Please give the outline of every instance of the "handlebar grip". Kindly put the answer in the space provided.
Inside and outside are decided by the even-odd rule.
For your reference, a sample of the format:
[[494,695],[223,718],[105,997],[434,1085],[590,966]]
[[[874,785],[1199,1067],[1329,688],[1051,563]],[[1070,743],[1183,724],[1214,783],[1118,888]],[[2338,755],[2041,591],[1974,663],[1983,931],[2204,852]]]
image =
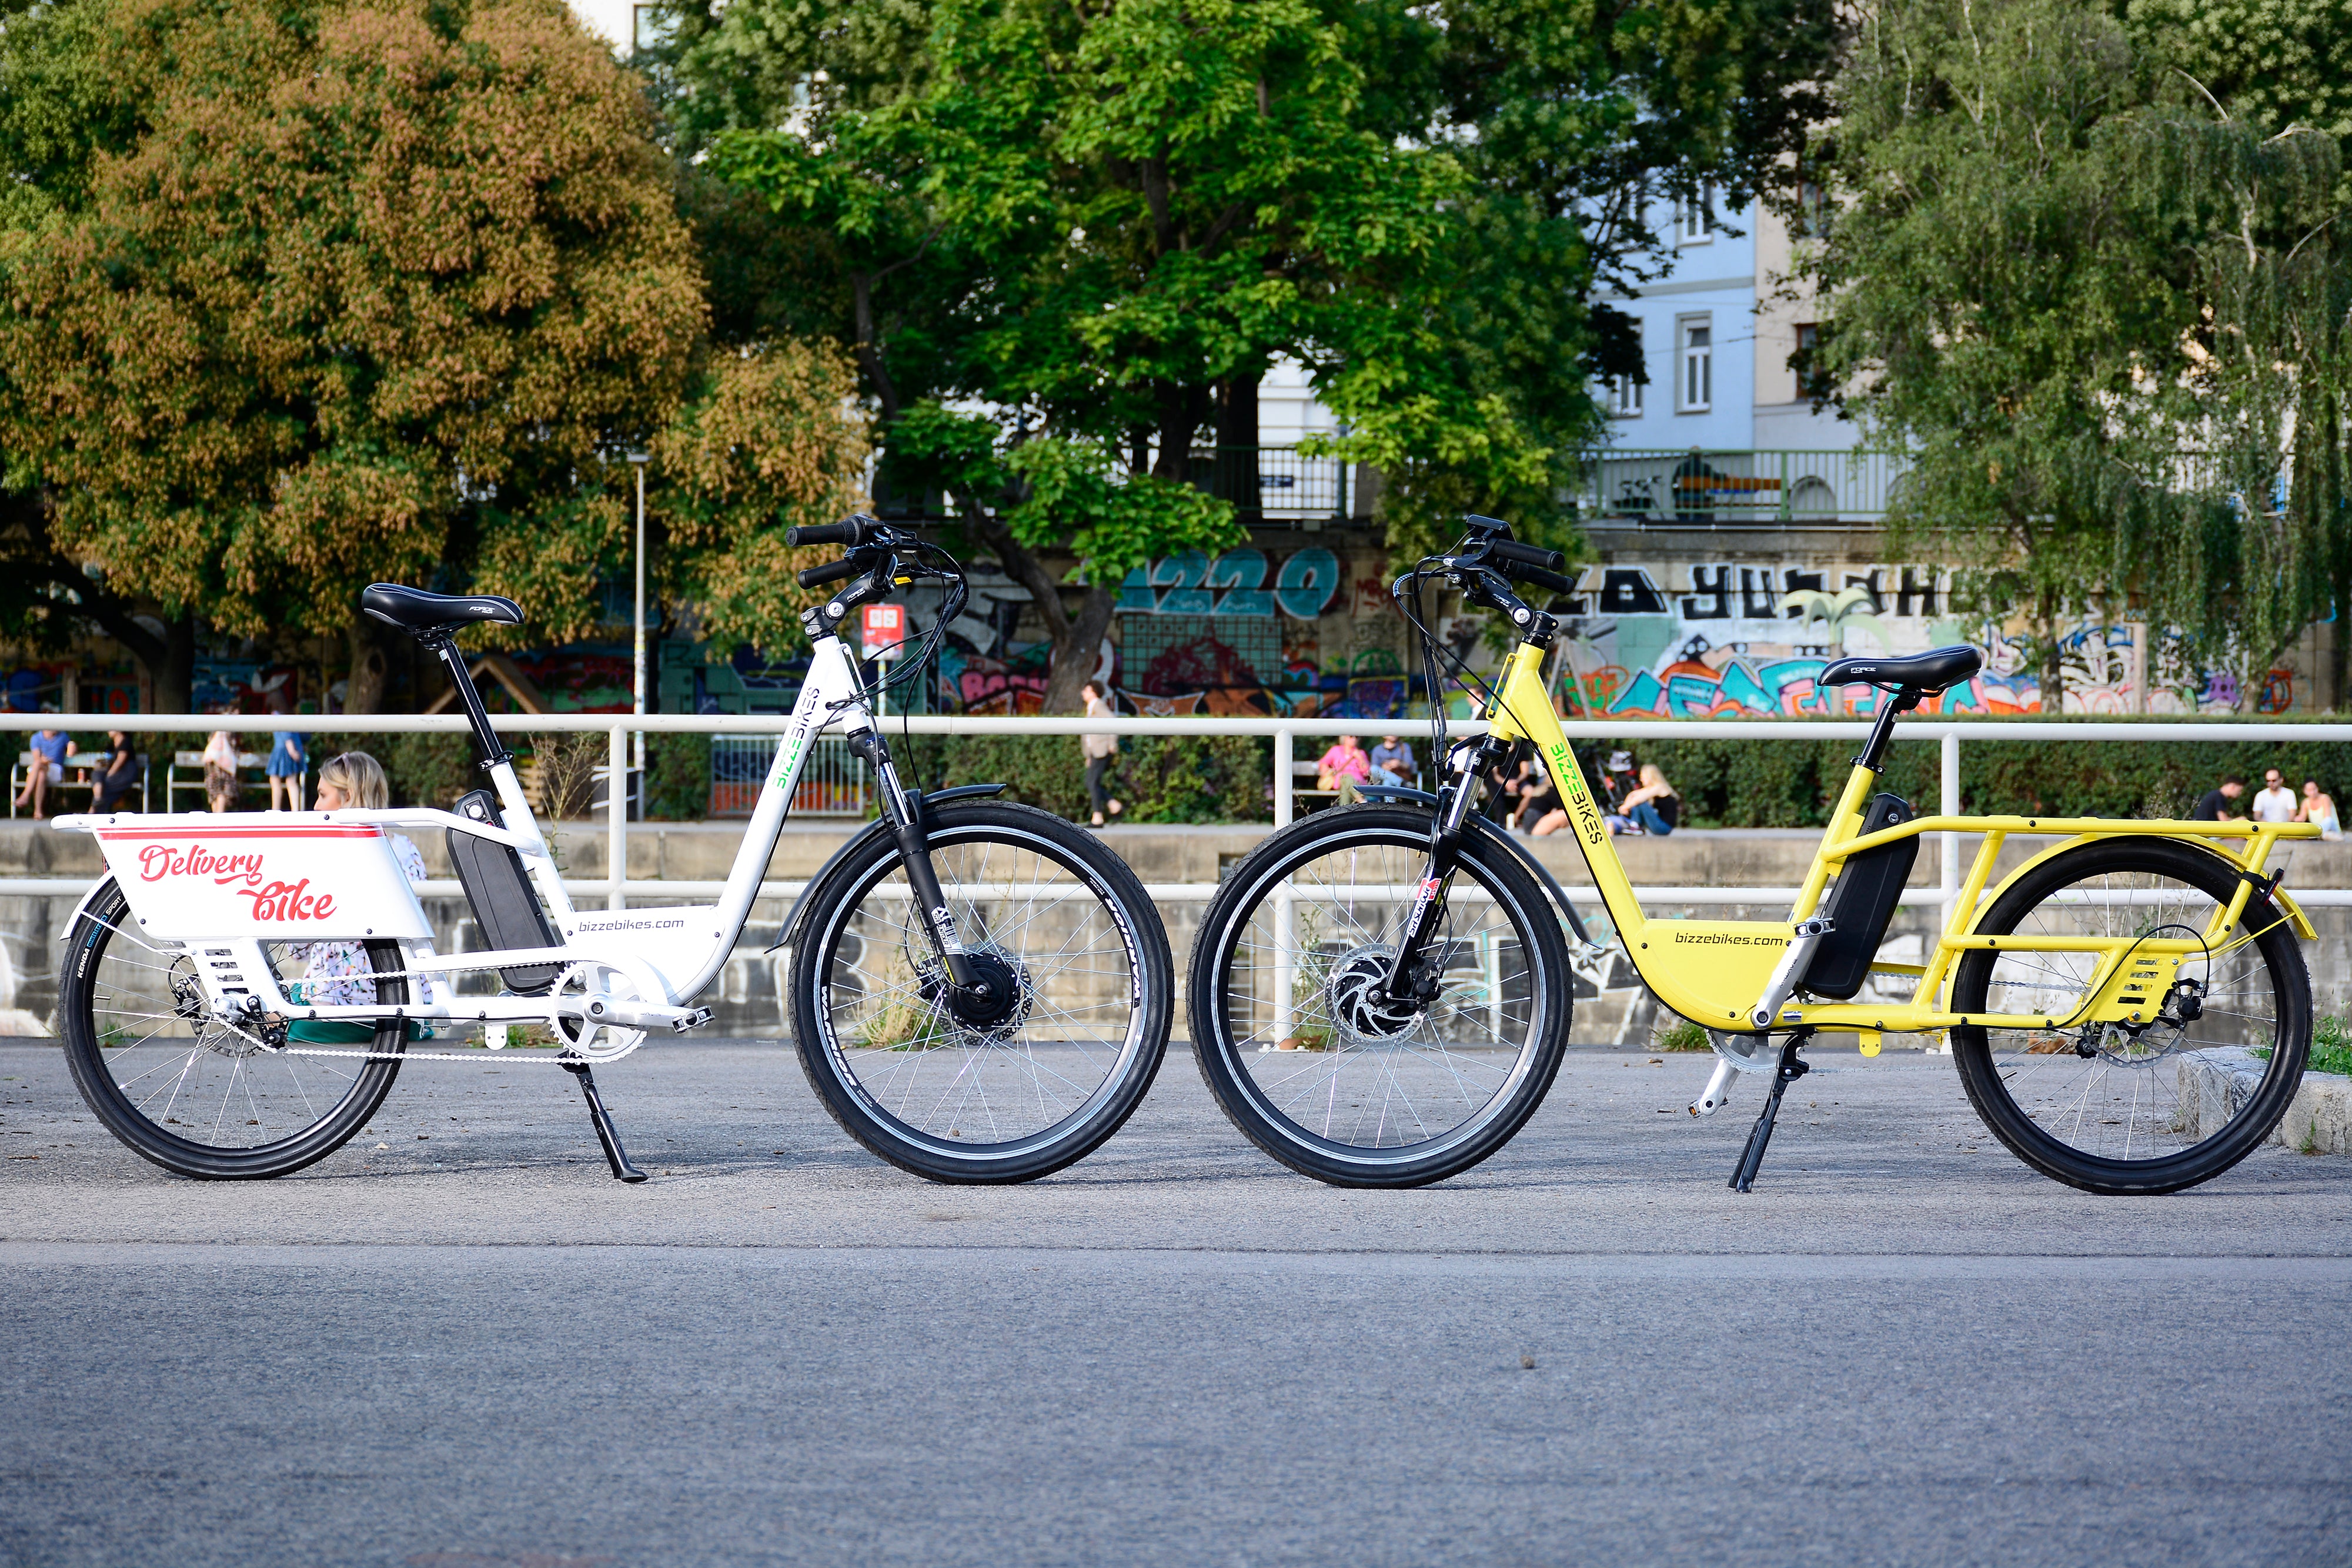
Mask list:
[[1520,566],[1537,568],[1554,574],[1560,571],[1567,562],[1562,551],[1546,549],[1508,540],[1494,540],[1487,545],[1488,552],[1496,559]]
[[837,524],[798,526],[786,528],[785,542],[790,547],[827,544],[841,545],[855,549],[866,542],[870,520],[859,516],[854,516]]
[[1532,566],[1519,566],[1508,574],[1515,580],[1549,590],[1555,593],[1569,594],[1573,592],[1576,585],[1574,580],[1559,573]]
[[855,559],[846,559],[803,570],[796,575],[802,588],[811,589],[855,576],[861,569]]

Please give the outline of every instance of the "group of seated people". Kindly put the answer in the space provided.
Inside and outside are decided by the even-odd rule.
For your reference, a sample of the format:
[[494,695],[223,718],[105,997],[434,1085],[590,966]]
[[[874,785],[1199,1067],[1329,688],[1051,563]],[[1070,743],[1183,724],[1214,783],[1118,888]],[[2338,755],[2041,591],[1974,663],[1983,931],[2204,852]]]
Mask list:
[[[1412,747],[1397,736],[1386,736],[1368,755],[1357,737],[1344,735],[1318,762],[1318,789],[1349,792],[1349,785],[1415,786],[1420,769]],[[1489,783],[1504,802],[1502,809],[1507,826],[1545,837],[1567,826],[1570,817],[1558,785],[1535,758],[1526,758],[1507,775],[1500,767],[1490,771]],[[1645,763],[1639,768],[1637,788],[1609,791],[1612,804],[1603,820],[1611,834],[1668,835],[1679,825],[1681,800],[1658,767]],[[1612,755],[1610,769],[1612,776],[1633,772],[1630,758],[1621,752]]]
[[[76,762],[95,785],[93,810],[101,813],[113,810],[139,786],[145,766],[134,750],[125,731],[108,731],[109,747],[98,757]],[[15,804],[20,809],[29,806],[36,820],[46,818],[49,789],[64,784],[68,760],[79,758],[79,747],[62,729],[44,729],[32,736],[29,747],[33,759]]]

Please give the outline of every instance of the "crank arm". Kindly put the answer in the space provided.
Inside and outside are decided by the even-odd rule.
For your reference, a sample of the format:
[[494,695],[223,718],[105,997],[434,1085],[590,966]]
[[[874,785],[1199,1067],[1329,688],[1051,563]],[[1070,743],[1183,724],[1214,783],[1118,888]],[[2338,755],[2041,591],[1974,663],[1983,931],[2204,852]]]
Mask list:
[[566,1016],[578,1016],[587,1023],[650,1032],[664,1030],[683,1033],[709,1023],[714,1016],[709,1009],[676,1007],[601,996],[584,998],[577,1008],[563,1007],[559,1009]]

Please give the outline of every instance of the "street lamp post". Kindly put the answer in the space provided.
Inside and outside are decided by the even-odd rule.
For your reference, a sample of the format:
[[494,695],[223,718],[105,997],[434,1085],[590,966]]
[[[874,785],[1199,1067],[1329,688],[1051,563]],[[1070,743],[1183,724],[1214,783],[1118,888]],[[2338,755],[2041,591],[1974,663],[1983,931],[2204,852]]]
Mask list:
[[[650,452],[633,451],[626,455],[635,472],[635,551],[634,613],[633,714],[641,718],[646,711],[647,664],[645,612],[646,588],[646,467],[650,458]],[[634,766],[642,791],[646,776],[646,734],[641,727],[634,737]],[[625,779],[616,785],[625,792]]]

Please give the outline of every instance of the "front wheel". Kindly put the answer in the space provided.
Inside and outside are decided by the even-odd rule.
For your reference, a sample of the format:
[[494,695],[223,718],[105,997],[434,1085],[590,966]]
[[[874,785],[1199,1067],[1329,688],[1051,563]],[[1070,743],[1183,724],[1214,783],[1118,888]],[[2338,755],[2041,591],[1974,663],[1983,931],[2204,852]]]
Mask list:
[[1209,905],[1192,956],[1187,1006],[1202,1072],[1227,1115],[1250,1140],[1289,1167],[1338,1186],[1418,1186],[1466,1171],[1507,1144],[1540,1103],[1562,1060],[1570,1015],[1567,948],[1549,898],[1507,848],[1473,837],[1461,847],[1441,924],[1424,954],[1433,985],[1423,999],[1398,1002],[1385,994],[1400,930],[1427,869],[1431,819],[1424,810],[1369,805],[1328,810],[1269,837],[1239,867]]
[[953,992],[929,942],[891,837],[877,834],[814,889],[792,958],[793,1024],[803,1069],[821,1101],[851,1136],[889,1163],[938,1182],[1012,1183],[1047,1175],[1093,1152],[1122,1124],[1148,1092],[1165,1051],[1174,998],[1165,926],[1132,871],[1095,837],[1046,812],[998,801],[935,807],[927,836],[934,871],[974,967],[993,983],[991,998],[978,1004]]
[[2102,956],[2098,952],[1970,950],[1955,968],[1952,1011],[2045,1016],[2042,1028],[1957,1027],[1951,1031],[1957,1064],[1970,1100],[1990,1131],[2031,1166],[2057,1180],[2100,1194],[2156,1194],[2185,1189],[2230,1169],[2273,1132],[2299,1085],[2312,1034],[2311,981],[2294,933],[2275,903],[2250,897],[2237,927],[2208,936],[2239,883],[2237,872],[2214,853],[2179,842],[2115,840],[2065,852],[2023,877],[1989,908],[1975,932],[1986,936],[2161,938],[2209,942],[2167,979],[2168,961],[2149,965],[2167,994],[2145,1021],[2106,1024],[2078,1022]]
[[[99,1121],[142,1157],[186,1176],[215,1179],[261,1179],[301,1169],[339,1148],[375,1113],[394,1081],[405,1044],[405,1027],[395,1016],[375,1026],[312,1027],[320,1041],[288,1040],[281,1022],[274,1030],[235,1027],[211,1014],[194,968],[196,955],[176,944],[152,944],[138,934],[122,891],[110,881],[90,900],[69,934],[59,1004],[60,1034],[76,1084]],[[400,949],[393,941],[259,945],[282,995],[300,985],[334,985],[354,994],[332,998],[355,1003],[366,998],[394,1009],[408,998]],[[341,979],[308,978],[331,972]]]

